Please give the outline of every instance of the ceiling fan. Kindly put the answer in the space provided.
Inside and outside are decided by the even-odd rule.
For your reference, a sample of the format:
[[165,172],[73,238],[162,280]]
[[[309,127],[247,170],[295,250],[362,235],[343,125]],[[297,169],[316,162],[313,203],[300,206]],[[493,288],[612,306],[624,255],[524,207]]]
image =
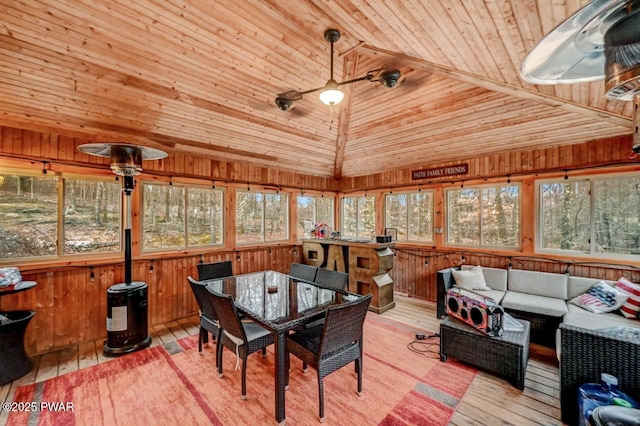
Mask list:
[[632,151],[640,154],[640,0],[592,0],[546,35],[527,55],[521,65],[520,74],[525,81],[536,84],[569,84],[593,81],[604,78],[607,99],[634,102],[633,135]]
[[325,86],[303,91],[292,90],[278,94],[275,100],[276,105],[283,111],[288,111],[293,107],[293,102],[302,99],[303,95],[315,92],[320,91],[319,98],[326,105],[331,106],[339,104],[344,97],[344,93],[338,88],[340,86],[361,81],[379,82],[384,86],[388,88],[392,88],[396,86],[401,76],[400,70],[395,69],[384,72],[384,67],[369,71],[363,76],[354,79],[338,82],[334,78],[333,74],[334,56],[334,43],[340,39],[340,32],[335,29],[329,29],[324,32],[324,37],[326,41],[330,42],[331,47],[330,77]]

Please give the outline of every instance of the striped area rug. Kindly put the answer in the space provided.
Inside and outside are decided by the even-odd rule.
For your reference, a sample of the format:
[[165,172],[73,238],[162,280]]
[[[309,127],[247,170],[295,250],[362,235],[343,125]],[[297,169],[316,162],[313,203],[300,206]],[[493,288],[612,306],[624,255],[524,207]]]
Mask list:
[[[141,424],[168,425],[257,425],[274,423],[274,359],[271,347],[266,359],[258,353],[250,355],[247,374],[247,400],[241,400],[240,370],[234,372],[235,354],[227,350],[224,354],[224,378],[219,378],[215,370],[215,346],[205,346],[202,354],[198,354],[196,335],[181,340],[119,357],[99,365],[19,388],[13,401],[29,403],[41,408],[41,402],[50,403],[49,408],[26,412],[12,412],[8,420],[8,425],[118,425]],[[436,344],[424,353],[414,352],[407,346],[421,330],[369,313],[365,325],[363,396],[356,395],[357,380],[352,366],[347,366],[325,378],[325,425],[447,425],[459,400],[463,396],[476,374],[476,370],[450,359],[446,364],[439,361]],[[314,369],[303,375],[300,361],[292,357],[289,389],[286,393],[286,416],[288,425],[318,425],[318,403],[317,378]]]

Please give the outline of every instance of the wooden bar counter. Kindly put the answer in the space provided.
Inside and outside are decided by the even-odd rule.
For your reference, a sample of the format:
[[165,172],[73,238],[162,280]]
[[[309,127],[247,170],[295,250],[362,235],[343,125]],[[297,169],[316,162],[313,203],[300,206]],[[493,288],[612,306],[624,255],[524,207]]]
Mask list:
[[373,294],[369,310],[377,313],[381,313],[395,306],[393,294],[393,281],[388,273],[393,267],[394,257],[392,249],[395,243],[382,243],[336,239],[303,239],[303,257],[306,264],[342,272],[347,272],[349,276],[349,292],[360,294]]

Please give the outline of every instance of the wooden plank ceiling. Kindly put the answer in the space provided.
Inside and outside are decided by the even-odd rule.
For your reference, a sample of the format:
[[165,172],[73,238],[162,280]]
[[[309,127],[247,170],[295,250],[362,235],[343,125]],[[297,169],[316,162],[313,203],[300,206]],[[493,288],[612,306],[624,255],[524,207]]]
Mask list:
[[[523,58],[536,42],[586,2],[575,0],[528,0],[508,1],[476,0],[395,0],[381,1],[361,0],[313,1],[291,0],[2,0],[0,24],[0,125],[55,132],[92,140],[136,143],[223,160],[244,161],[321,176],[359,176],[392,169],[415,167],[513,150],[578,143],[594,139],[631,134],[632,103],[606,100],[602,81],[586,84],[540,87],[524,83],[517,72]],[[346,99],[333,109],[321,104],[314,92],[295,102],[293,110],[281,112],[274,103],[276,94],[294,89],[300,91],[323,86],[329,78],[330,46],[322,36],[327,28],[338,28],[343,35],[335,45],[335,76],[339,82],[381,67],[401,69],[401,83],[391,90],[369,80],[344,86]]]

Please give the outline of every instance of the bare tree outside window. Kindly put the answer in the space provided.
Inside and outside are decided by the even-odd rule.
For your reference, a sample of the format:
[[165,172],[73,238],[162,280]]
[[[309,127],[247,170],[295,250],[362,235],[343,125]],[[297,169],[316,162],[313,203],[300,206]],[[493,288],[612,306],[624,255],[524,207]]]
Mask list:
[[58,178],[54,177],[43,177],[0,174],[0,259],[13,259],[43,256],[55,256],[57,252],[58,228],[58,194],[57,190]]
[[143,249],[150,249],[179,248],[185,247],[185,216],[184,212],[185,196],[185,188],[175,185],[143,184]]
[[314,226],[321,223],[325,223],[332,228],[334,227],[334,219],[333,197],[329,197],[302,195],[297,197],[297,231],[298,239],[310,237],[310,233]]
[[487,186],[452,189],[446,190],[447,202],[447,243],[457,245],[512,247],[518,246],[520,238],[520,191],[517,185],[503,185],[499,186]]
[[375,197],[371,196],[362,196],[360,197],[344,197],[342,200],[342,235],[347,237],[370,238],[375,231]]
[[240,244],[255,243],[286,240],[288,237],[288,207],[289,199],[288,195],[272,193],[237,191],[236,214],[236,242]]
[[541,241],[541,248],[559,250],[583,251],[588,253],[590,244],[590,198],[591,184],[587,181],[560,181],[562,182],[545,183],[540,185],[541,225],[540,229]]
[[433,241],[433,195],[432,191],[421,191],[417,192],[392,194],[387,194],[385,198],[385,228],[397,228],[397,239],[401,241],[410,241],[429,242]]
[[70,179],[64,179],[64,208],[63,212],[64,234],[64,253],[69,254],[102,252],[119,252],[121,248],[121,204],[122,192],[121,185],[113,181]]
[[224,193],[221,189],[199,188],[187,187],[187,227],[188,231],[187,240],[188,246],[194,246],[217,245],[223,243],[223,218],[224,220],[223,199]]

